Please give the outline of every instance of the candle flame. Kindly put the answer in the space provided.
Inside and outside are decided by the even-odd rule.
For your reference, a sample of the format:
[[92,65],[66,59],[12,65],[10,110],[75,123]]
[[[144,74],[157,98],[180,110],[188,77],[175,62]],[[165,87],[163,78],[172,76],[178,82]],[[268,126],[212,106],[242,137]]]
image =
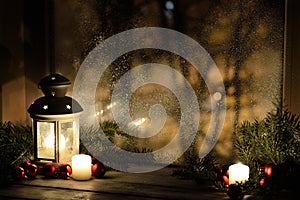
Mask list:
[[[45,140],[45,144],[46,148],[54,148],[55,140],[54,135],[52,134],[48,136],[47,136]],[[64,149],[66,144],[65,145],[66,141],[65,138],[62,134],[59,139],[59,145],[60,149]]]

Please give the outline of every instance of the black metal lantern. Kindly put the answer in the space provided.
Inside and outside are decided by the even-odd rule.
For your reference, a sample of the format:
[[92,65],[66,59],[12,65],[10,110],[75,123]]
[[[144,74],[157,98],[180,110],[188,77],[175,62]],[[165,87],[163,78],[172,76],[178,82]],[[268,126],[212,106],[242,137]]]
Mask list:
[[34,136],[34,159],[38,162],[43,162],[66,163],[71,162],[72,156],[79,153],[79,115],[83,110],[78,102],[70,97],[65,96],[68,88],[71,83],[67,78],[58,74],[52,74],[42,79],[39,83],[38,86],[43,92],[45,96],[39,98],[33,102],[28,111],[32,120],[32,124]]

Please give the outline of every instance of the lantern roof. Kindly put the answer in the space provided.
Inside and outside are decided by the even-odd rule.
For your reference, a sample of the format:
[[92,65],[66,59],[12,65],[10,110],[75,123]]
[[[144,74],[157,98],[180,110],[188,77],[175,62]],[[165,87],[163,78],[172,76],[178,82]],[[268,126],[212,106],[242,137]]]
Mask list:
[[59,74],[51,74],[41,79],[38,85],[43,92],[45,96],[39,98],[32,103],[28,109],[28,111],[31,117],[44,116],[50,116],[55,117],[55,115],[62,115],[78,113],[83,111],[83,110],[79,103],[71,97],[65,96],[68,88],[71,83],[67,78]]
[[70,97],[67,96],[63,97],[51,97],[45,96],[39,98],[32,103],[28,110],[29,114],[34,117],[34,116],[39,115],[60,115],[78,113],[83,111],[83,110],[79,103],[75,100]]

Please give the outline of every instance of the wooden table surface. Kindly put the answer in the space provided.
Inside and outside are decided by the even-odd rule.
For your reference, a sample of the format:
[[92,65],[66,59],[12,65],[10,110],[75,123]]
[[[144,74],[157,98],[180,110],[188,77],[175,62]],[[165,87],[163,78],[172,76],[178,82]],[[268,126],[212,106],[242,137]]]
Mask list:
[[103,200],[108,199],[110,200],[117,199],[181,199],[198,200],[205,199],[209,200],[214,199],[222,200],[223,199],[228,199],[228,197],[225,193],[216,191],[214,188],[206,184],[202,185],[198,184],[191,180],[183,180],[173,176],[172,175],[172,168],[165,168],[154,172],[139,174],[133,174],[115,171],[111,170],[106,173],[104,178],[100,179],[93,179],[86,181],[81,181],[57,179],[45,179],[44,177],[40,176],[33,180],[25,180],[8,185],[0,189],[0,199],[99,199]]

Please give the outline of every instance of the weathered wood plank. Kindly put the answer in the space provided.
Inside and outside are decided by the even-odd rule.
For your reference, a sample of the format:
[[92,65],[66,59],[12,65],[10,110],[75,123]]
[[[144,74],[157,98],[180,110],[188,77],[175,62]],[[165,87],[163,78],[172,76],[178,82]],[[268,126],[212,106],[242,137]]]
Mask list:
[[217,191],[207,185],[200,185],[190,180],[182,180],[172,176],[172,170],[168,168],[154,172],[141,174],[134,174],[112,171],[108,171],[103,179],[94,179],[87,181],[64,180],[60,179],[45,179],[42,177],[38,177],[34,180],[29,180],[16,183],[4,189],[0,190],[0,197],[2,198],[35,199],[192,199],[190,200],[197,199],[228,199],[227,195]]

